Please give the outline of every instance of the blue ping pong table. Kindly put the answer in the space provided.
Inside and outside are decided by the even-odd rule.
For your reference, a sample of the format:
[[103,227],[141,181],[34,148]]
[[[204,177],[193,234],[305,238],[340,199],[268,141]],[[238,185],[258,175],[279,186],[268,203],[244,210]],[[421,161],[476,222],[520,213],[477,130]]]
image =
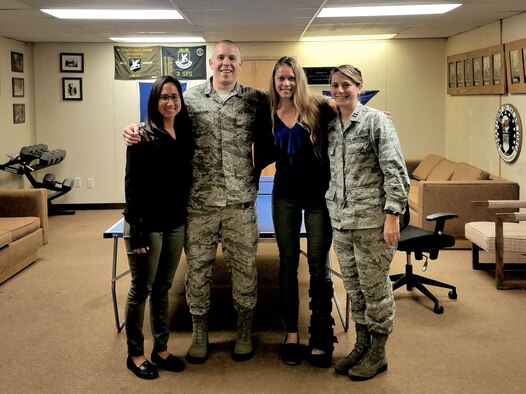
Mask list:
[[[271,196],[273,184],[273,176],[262,176],[260,179],[258,195],[256,203],[258,215],[258,222],[260,234],[259,238],[260,242],[275,242],[275,235],[271,212]],[[128,274],[129,270],[117,274],[118,246],[119,239],[123,237],[123,231],[124,219],[122,218],[103,233],[103,238],[109,238],[114,240],[113,246],[112,269],[111,288],[115,322],[118,333],[123,329],[125,322],[120,320],[116,292],[116,282],[120,279]],[[345,305],[345,310],[343,310],[336,292],[334,292],[334,300],[338,314],[345,332],[349,329],[350,309],[350,303],[349,296],[346,294]],[[327,257],[327,263],[330,269],[331,279],[335,276],[341,279],[341,274],[333,269],[331,256],[330,252]],[[301,232],[301,237],[306,237],[306,231],[303,223],[302,225]],[[308,257],[305,252],[301,251],[302,256]]]

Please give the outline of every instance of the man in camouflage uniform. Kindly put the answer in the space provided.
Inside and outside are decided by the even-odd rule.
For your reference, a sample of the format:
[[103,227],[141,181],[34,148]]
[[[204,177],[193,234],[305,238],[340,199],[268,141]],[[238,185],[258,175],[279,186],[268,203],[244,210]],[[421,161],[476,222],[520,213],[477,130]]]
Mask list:
[[[354,380],[369,379],[386,370],[385,343],[394,326],[395,305],[389,273],[389,267],[396,250],[396,244],[399,238],[398,214],[404,212],[409,188],[409,180],[396,131],[392,123],[384,113],[355,102],[348,107],[348,114],[339,116],[329,124],[328,149],[331,172],[331,178],[326,197],[333,228],[333,239],[335,251],[339,260],[345,288],[351,298],[352,318],[356,325],[357,339],[354,349],[348,356],[335,364],[335,371],[340,374],[347,374]],[[340,72],[341,88],[331,72],[331,91],[338,104],[348,102],[350,95],[358,95],[362,85],[361,72],[351,66],[340,66],[336,72]]]
[[[237,313],[237,334],[233,354],[234,360],[248,360],[253,354],[251,335],[252,318],[256,300],[257,287],[255,258],[259,232],[255,202],[257,195],[257,176],[252,157],[252,145],[259,135],[267,134],[270,129],[270,120],[267,94],[263,91],[242,86],[235,80],[242,63],[239,47],[234,43],[225,39],[215,45],[209,64],[214,74],[209,81],[185,92],[185,98],[192,122],[195,142],[193,161],[193,180],[189,196],[186,250],[188,269],[186,280],[186,295],[193,322],[192,344],[187,354],[187,361],[194,363],[203,363],[208,355],[208,324],[207,317],[210,307],[211,282],[219,236],[225,261],[231,273],[234,305]],[[259,146],[254,148],[257,155]]]

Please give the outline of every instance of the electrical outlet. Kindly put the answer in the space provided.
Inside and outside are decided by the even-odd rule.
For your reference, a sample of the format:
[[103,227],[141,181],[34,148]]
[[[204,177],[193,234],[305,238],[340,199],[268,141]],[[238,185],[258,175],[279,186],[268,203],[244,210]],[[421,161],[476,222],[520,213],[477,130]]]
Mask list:
[[81,179],[80,177],[76,177],[75,180],[75,187],[81,187]]
[[87,187],[89,188],[93,188],[94,186],[94,182],[93,178],[88,178],[87,181]]

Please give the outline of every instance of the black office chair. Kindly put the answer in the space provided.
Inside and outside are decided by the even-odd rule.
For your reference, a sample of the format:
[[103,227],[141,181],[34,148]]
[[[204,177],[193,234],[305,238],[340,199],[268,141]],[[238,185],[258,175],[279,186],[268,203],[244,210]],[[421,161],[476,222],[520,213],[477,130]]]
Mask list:
[[438,314],[442,314],[444,310],[435,296],[423,285],[428,285],[451,289],[448,295],[450,299],[456,299],[457,295],[455,286],[441,282],[419,275],[413,274],[413,267],[411,263],[411,254],[414,253],[416,261],[425,258],[424,264],[422,270],[427,271],[428,259],[437,260],[440,249],[454,246],[455,242],[454,236],[443,234],[446,219],[458,218],[458,215],[450,213],[437,213],[427,216],[425,220],[432,221],[436,221],[434,232],[429,231],[410,225],[409,224],[409,207],[407,206],[406,211],[401,219],[401,226],[400,239],[398,243],[397,250],[406,252],[407,260],[405,273],[390,275],[394,291],[405,284],[408,291],[412,291],[413,287],[417,289],[434,302],[434,313]]

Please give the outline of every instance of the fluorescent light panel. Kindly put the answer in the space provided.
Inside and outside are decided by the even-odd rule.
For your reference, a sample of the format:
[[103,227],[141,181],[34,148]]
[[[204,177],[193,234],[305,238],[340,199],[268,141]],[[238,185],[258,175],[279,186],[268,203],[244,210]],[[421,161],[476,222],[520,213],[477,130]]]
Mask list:
[[353,7],[347,7],[325,8],[318,14],[318,17],[355,17],[378,16],[392,16],[411,15],[442,14],[448,12],[462,5],[463,4],[429,4],[427,5],[411,5],[389,6],[375,6]]
[[119,42],[138,43],[160,43],[183,42],[205,42],[204,38],[200,37],[154,37],[141,36],[137,37],[110,37],[109,39],[113,41]]
[[120,19],[129,20],[151,20],[153,19],[162,20],[183,19],[182,15],[176,10],[134,10],[118,9],[120,10],[108,9],[41,9],[41,11],[60,19],[87,19],[110,20],[116,20]]
[[330,36],[308,37],[304,37],[299,41],[306,42],[317,42],[324,41],[322,42],[331,41],[351,41],[374,40],[384,40],[389,39],[397,35],[395,34],[375,34],[371,35],[362,35],[340,36]]

